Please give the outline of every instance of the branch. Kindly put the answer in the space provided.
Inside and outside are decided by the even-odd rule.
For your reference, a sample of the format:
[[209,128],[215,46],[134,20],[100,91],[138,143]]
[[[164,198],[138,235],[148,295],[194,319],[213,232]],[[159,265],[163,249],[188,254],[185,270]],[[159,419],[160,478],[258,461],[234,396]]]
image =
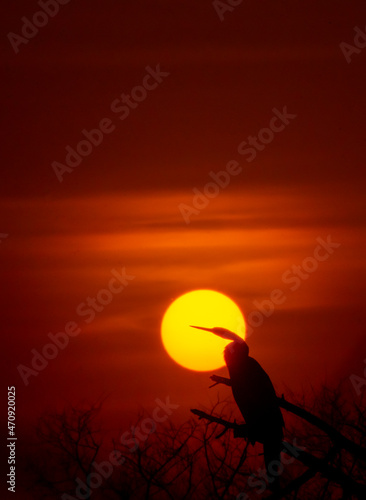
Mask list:
[[347,475],[341,470],[328,463],[327,459],[320,459],[302,450],[295,450],[299,454],[296,458],[311,469],[315,469],[332,482],[338,484],[344,489],[354,493],[360,500],[364,500],[366,497],[366,486],[355,481]]
[[[318,458],[303,450],[283,440],[283,452],[293,457],[312,470],[312,474],[316,471],[333,482],[339,485],[344,489],[351,491],[361,500],[366,499],[366,486],[356,482],[349,477],[339,469],[334,467],[328,463],[328,458],[323,459]],[[211,422],[215,422],[219,424],[223,425],[227,428],[232,428],[234,431],[234,437],[244,437],[248,438],[248,429],[246,425],[233,423],[206,413],[196,409],[191,409],[191,412],[196,415],[201,419],[203,418]],[[309,476],[310,480],[310,471],[309,475],[302,478],[305,479]]]
[[[343,448],[361,460],[366,461],[366,449],[347,438],[334,428],[325,422],[325,421],[302,408],[289,402],[283,396],[280,398],[276,398],[280,407],[296,415],[317,427],[328,435],[329,437],[338,448]],[[228,378],[212,375],[210,378],[216,383],[213,385],[222,384],[231,386],[231,380]]]
[[[209,414],[197,409],[191,409],[190,411],[194,414],[198,416],[199,420],[204,419],[211,421],[209,422],[214,422],[224,426],[226,430],[233,429],[235,438],[239,437],[246,438],[252,440],[250,433],[246,424],[237,424]],[[217,437],[219,437],[224,433],[220,433]]]
[[282,396],[281,398],[277,398],[280,406],[284,409],[293,413],[302,418],[311,424],[317,427],[328,435],[329,437],[338,448],[343,448],[360,459],[366,461],[366,449],[347,438],[334,428],[323,420],[307,411],[289,402]]

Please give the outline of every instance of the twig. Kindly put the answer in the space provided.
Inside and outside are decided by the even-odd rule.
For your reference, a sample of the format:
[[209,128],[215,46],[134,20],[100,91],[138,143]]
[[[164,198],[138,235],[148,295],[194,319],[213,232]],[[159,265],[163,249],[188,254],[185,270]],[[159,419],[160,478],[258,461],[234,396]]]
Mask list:
[[240,425],[230,422],[229,422],[221,418],[210,415],[200,410],[196,409],[191,409],[190,411],[198,417],[200,421],[203,418],[210,421],[211,422],[215,422],[219,424],[223,425],[227,428],[231,428],[233,429],[239,426]]
[[309,468],[301,475],[292,481],[279,491],[272,494],[265,499],[268,500],[279,500],[285,496],[293,492],[298,490],[301,486],[311,479],[315,475],[317,471],[313,469]]

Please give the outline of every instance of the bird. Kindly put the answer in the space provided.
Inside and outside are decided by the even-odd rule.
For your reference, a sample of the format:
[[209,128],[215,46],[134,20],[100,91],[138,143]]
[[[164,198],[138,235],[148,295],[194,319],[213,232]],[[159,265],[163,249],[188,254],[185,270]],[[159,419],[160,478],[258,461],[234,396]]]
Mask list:
[[281,461],[280,456],[282,445],[284,422],[274,387],[269,376],[257,361],[249,355],[249,347],[245,341],[235,333],[220,327],[208,328],[190,325],[191,327],[211,332],[221,337],[232,341],[224,348],[224,359],[229,371],[233,397],[247,425],[249,442],[253,445],[256,441],[262,443],[265,464],[270,488],[274,491],[279,490],[279,476],[273,473],[280,468]]

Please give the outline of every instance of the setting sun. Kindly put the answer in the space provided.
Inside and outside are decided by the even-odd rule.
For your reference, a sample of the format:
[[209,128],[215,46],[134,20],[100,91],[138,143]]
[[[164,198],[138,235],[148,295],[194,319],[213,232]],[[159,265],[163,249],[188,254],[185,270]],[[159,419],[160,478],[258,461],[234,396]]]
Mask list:
[[162,341],[167,352],[177,363],[186,368],[198,371],[207,371],[216,369],[224,366],[223,350],[229,341],[216,336],[211,333],[191,328],[190,325],[194,325],[206,327],[224,327],[236,333],[241,337],[245,338],[245,324],[243,314],[234,301],[224,294],[211,290],[195,290],[182,295],[171,304],[165,313],[161,327]]

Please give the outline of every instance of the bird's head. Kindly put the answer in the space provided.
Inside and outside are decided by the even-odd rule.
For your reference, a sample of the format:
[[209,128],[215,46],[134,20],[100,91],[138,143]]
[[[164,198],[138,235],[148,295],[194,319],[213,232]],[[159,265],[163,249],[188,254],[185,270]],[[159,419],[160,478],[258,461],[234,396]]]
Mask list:
[[208,328],[190,325],[191,327],[211,332],[225,339],[232,340],[232,342],[227,345],[224,350],[224,356],[225,362],[227,366],[234,364],[241,363],[245,361],[249,354],[249,348],[246,342],[240,337],[235,333],[229,330],[220,327]]
[[224,350],[224,356],[225,362],[228,367],[235,365],[241,365],[245,362],[248,357],[249,353],[249,347],[245,341],[239,342],[234,341],[227,345]]

